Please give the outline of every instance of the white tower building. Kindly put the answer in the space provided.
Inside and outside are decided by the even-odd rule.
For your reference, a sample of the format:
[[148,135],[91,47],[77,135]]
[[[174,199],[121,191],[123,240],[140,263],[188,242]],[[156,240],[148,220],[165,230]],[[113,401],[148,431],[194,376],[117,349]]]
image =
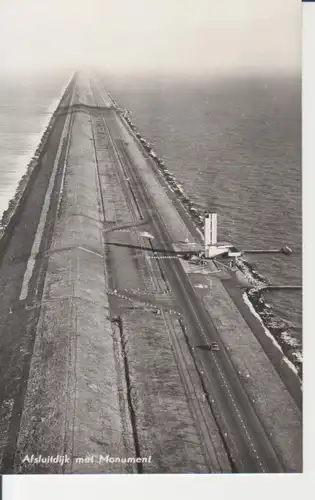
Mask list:
[[217,213],[209,213],[205,218],[204,235],[205,253],[205,257],[210,257],[211,249],[217,245]]

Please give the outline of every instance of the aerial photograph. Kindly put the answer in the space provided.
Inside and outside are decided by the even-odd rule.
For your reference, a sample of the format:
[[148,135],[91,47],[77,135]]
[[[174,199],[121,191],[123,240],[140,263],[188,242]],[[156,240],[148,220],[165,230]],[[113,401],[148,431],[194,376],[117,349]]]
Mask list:
[[0,474],[271,474],[303,472],[302,433],[302,227],[301,164],[301,2],[294,0],[82,0],[1,0],[0,17]]

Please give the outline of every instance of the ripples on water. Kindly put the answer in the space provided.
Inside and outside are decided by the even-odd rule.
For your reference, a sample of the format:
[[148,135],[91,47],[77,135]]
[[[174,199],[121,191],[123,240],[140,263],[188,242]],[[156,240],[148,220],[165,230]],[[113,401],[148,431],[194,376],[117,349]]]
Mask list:
[[[282,255],[248,256],[248,260],[257,264],[258,271],[275,284],[301,284],[301,106],[300,102],[301,86],[299,78],[288,78],[284,79],[264,78],[239,79],[216,81],[179,82],[168,80],[125,80],[106,77],[109,89],[121,105],[130,110],[132,121],[149,141],[153,143],[158,156],[163,157],[170,170],[183,185],[190,197],[202,207],[218,213],[218,235],[220,240],[230,240],[244,249],[279,248],[285,244],[290,245],[295,252],[289,257]],[[281,317],[289,322],[291,333],[301,341],[302,307],[302,294],[296,291],[269,293],[267,297]]]

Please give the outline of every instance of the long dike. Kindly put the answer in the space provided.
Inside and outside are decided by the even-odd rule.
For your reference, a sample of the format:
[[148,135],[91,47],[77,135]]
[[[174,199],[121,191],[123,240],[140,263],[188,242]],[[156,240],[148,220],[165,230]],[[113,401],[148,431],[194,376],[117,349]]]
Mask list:
[[[268,466],[274,472],[301,471],[301,414],[292,397],[224,286],[225,275],[216,275],[217,269],[212,263],[199,269],[178,259],[173,272],[169,261],[156,259],[146,237],[138,229],[142,226],[161,240],[169,236],[174,243],[188,239],[198,243],[196,231],[179,209],[127,124],[116,112],[109,96],[101,94],[94,81],[82,75],[75,75],[58,107],[42,153],[32,173],[19,205],[10,220],[0,246],[2,258],[0,276],[1,296],[0,359],[1,363],[0,438],[0,471],[6,473],[101,473],[186,472],[265,472]],[[185,319],[184,303],[176,299],[176,275],[185,272],[188,288],[194,288],[200,303],[208,313],[236,382],[219,379],[217,388],[202,372],[205,368],[213,373],[218,362],[213,356],[211,369],[207,353],[197,349],[192,319]],[[225,388],[240,395],[242,413],[248,406],[247,423],[236,408],[236,422],[223,417],[220,397]],[[29,456],[71,457],[68,462],[33,464]],[[123,460],[98,463],[98,456],[136,457],[128,463]],[[163,251],[176,252],[179,244],[168,244]],[[248,421],[257,430],[257,437],[248,432]],[[111,322],[113,314],[119,321]]]

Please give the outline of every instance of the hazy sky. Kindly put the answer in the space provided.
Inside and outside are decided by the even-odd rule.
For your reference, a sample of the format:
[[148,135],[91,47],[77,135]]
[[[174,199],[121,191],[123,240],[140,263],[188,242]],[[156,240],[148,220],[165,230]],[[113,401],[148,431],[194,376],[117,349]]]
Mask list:
[[0,71],[30,68],[44,69],[61,67],[72,70],[87,65],[96,65],[105,70],[178,72],[185,71],[203,73],[240,70],[265,70],[278,71],[300,69],[300,44],[301,0],[0,0]]

